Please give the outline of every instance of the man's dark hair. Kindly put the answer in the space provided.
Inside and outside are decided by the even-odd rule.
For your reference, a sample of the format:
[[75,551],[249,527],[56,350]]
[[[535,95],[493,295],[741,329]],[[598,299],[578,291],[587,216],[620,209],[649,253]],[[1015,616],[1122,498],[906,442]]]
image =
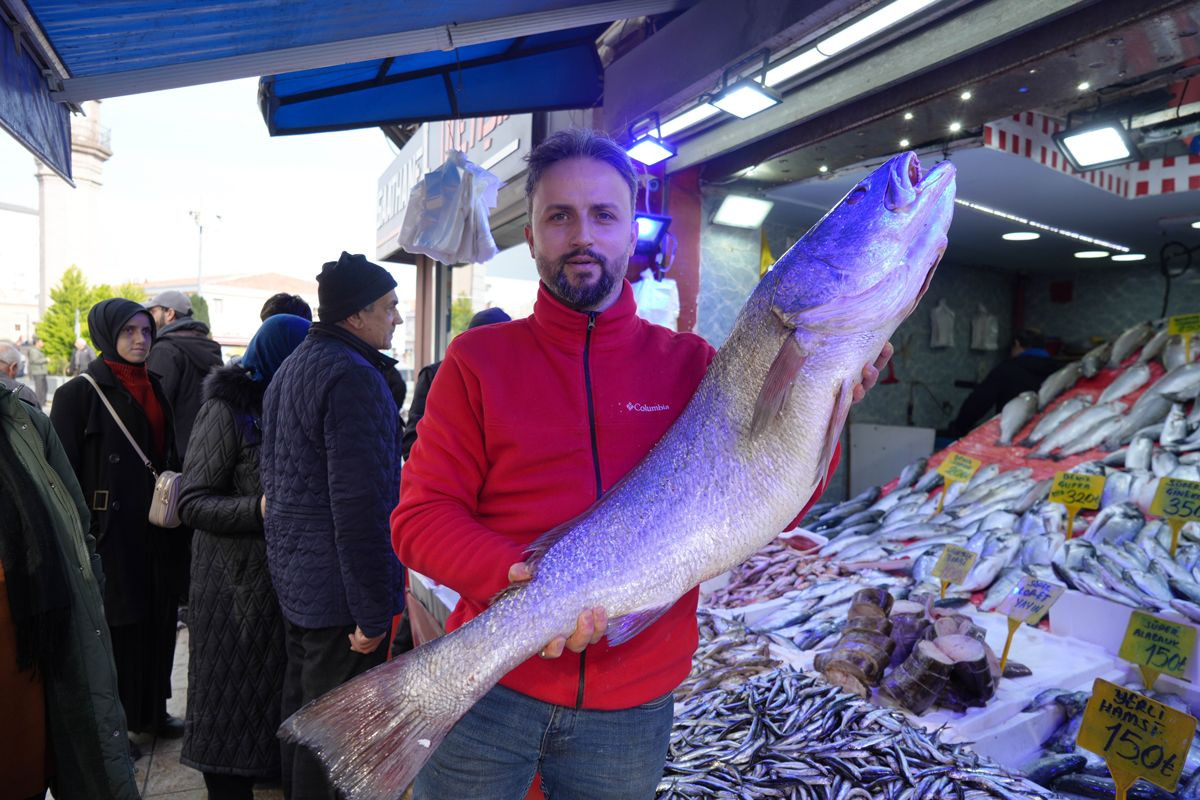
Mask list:
[[268,299],[261,308],[260,319],[264,321],[270,317],[279,314],[291,314],[302,317],[312,322],[312,310],[308,303],[298,295],[283,293],[277,293]]
[[1045,338],[1041,332],[1033,329],[1023,329],[1014,336],[1015,341],[1021,345],[1024,349],[1029,349],[1044,348],[1045,344]]
[[568,129],[554,133],[531,151],[527,157],[528,169],[525,188],[527,200],[527,211],[532,219],[532,196],[545,170],[558,162],[574,158],[591,158],[612,166],[629,186],[631,198],[631,209],[636,208],[637,176],[633,164],[623,148],[602,132],[584,129]]

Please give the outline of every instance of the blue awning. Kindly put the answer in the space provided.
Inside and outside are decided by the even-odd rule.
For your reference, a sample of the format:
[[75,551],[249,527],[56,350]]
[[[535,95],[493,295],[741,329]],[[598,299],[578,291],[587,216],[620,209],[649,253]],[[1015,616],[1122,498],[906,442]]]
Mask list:
[[68,182],[72,182],[69,111],[66,106],[52,100],[42,68],[27,46],[18,46],[18,41],[25,42],[4,29],[0,34],[0,110],[0,126]]
[[458,48],[452,51],[438,51],[265,77],[260,80],[259,100],[263,116],[272,135],[306,133],[373,126],[598,106],[602,99],[603,71],[594,43],[606,26],[593,25]]

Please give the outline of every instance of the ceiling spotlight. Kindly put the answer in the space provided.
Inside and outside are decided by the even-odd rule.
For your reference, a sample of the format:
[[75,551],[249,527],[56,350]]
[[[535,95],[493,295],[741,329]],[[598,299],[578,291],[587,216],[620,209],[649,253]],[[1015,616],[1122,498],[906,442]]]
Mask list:
[[671,221],[671,217],[667,216],[638,213],[635,217],[638,232],[638,236],[634,251],[640,254],[654,253],[658,250],[662,240]]
[[959,132],[962,128],[962,124],[958,121],[950,123],[949,130],[952,132]]
[[911,121],[914,117],[913,113],[911,112],[905,112],[903,119],[907,121]]
[[1146,260],[1146,254],[1136,253],[1128,253],[1126,254],[1118,254],[1111,257],[1112,261],[1128,262]]
[[1077,90],[1081,92],[1087,91],[1090,87],[1090,82],[1085,81],[1078,84]]
[[[769,50],[765,48],[736,63],[722,74],[721,83],[716,92],[706,101],[713,106],[740,118],[746,118],[782,102],[782,96],[776,91],[765,84],[767,70],[769,59]],[[745,78],[729,84],[729,78],[739,66],[743,66],[750,60],[761,57],[762,65],[758,75]]]
[[910,143],[910,140],[906,138],[900,140],[899,145],[900,147],[905,148],[909,147]]
[[1127,130],[1118,120],[1108,120],[1103,122],[1066,130],[1053,136],[1055,143],[1076,171],[1082,171],[1106,167],[1139,160],[1140,155]]
[[1193,228],[1200,229],[1200,220],[1198,220],[1191,223],[1191,227]]
[[1096,259],[1109,257],[1109,252],[1097,250],[1086,250],[1084,251],[1078,251],[1074,253],[1074,258],[1085,259]]
[[773,206],[773,202],[766,200],[740,195],[729,194],[725,197],[713,219],[713,223],[735,227],[754,229],[760,227]]
[[[625,149],[629,157],[647,166],[656,164],[677,154],[675,148],[659,138],[660,134],[659,119],[657,113],[652,113],[636,121],[628,130],[629,137],[632,143]],[[649,126],[642,129],[643,124]]]
[[1030,241],[1040,238],[1040,234],[1029,231],[1018,231],[1002,234],[1002,239],[1009,241]]
[[968,101],[973,97],[972,92],[968,90],[968,91],[963,91],[959,98],[963,101]]
[[829,169],[827,165],[823,164],[819,166],[819,172],[822,173],[827,173]]

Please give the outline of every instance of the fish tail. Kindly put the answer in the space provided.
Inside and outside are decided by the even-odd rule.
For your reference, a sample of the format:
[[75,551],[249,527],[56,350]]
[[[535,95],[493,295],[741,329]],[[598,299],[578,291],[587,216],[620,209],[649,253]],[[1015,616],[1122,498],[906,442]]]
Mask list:
[[311,702],[284,721],[277,733],[283,739],[306,747],[320,760],[333,785],[350,800],[393,800],[401,795],[470,703],[456,711],[442,707],[431,710],[426,700],[438,687],[431,685],[431,662],[437,660],[437,652],[457,638],[451,633],[372,669]]

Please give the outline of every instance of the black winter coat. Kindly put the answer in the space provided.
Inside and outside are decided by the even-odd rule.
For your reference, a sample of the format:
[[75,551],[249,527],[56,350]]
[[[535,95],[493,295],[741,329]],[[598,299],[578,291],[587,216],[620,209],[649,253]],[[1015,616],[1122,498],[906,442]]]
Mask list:
[[180,515],[185,524],[194,527],[189,604],[189,663],[187,725],[180,762],[203,772],[265,778],[277,777],[280,770],[280,746],[275,734],[280,722],[281,691],[286,660],[283,622],[268,571],[260,505],[262,494],[259,467],[262,402],[267,383],[251,380],[243,368],[235,366],[214,370],[204,382],[204,402],[196,419],[185,460]]
[[[77,477],[91,513],[90,533],[95,536],[106,579],[104,596],[106,617],[110,626],[129,625],[146,619],[149,611],[151,564],[154,560],[164,567],[169,589],[182,592],[186,586],[188,533],[185,529],[163,529],[149,524],[148,515],[155,479],[134,450],[92,387],[82,376],[76,376],[56,391],[50,417]],[[154,461],[153,437],[146,414],[101,358],[94,360],[85,371],[95,379],[144,453]],[[171,409],[154,374],[149,378],[167,417],[166,455],[154,464],[156,470],[179,469],[171,423]]]
[[202,401],[204,380],[213,369],[222,365],[220,345],[209,337],[209,326],[203,322],[187,317],[171,323],[160,330],[147,359],[147,367],[160,377],[163,390],[173,409],[175,431],[181,459],[186,457],[186,449],[194,422]]

